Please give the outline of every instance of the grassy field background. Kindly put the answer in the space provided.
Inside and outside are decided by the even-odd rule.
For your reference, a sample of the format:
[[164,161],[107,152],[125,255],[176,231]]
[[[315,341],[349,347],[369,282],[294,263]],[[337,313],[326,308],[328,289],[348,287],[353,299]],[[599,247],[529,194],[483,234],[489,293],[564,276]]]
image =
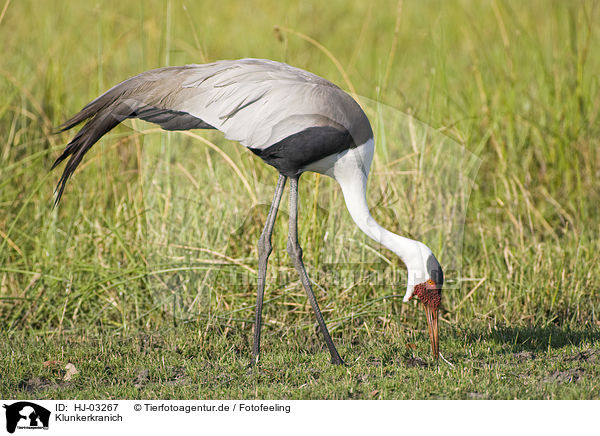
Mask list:
[[[0,300],[0,398],[600,398],[599,299],[600,167],[600,54],[599,9],[594,1],[531,1],[521,5],[503,1],[351,2],[187,2],[179,0],[122,2],[2,1],[0,5]],[[359,95],[415,117],[433,134],[467,150],[462,157],[476,156],[468,170],[475,179],[440,190],[421,190],[414,179],[435,179],[422,164],[428,153],[405,154],[406,146],[379,137],[368,190],[373,214],[384,227],[424,240],[440,253],[442,264],[461,266],[454,285],[445,292],[441,326],[441,352],[455,366],[431,364],[424,316],[415,304],[402,304],[404,266],[392,254],[373,245],[351,222],[335,183],[310,173],[302,177],[300,235],[306,263],[329,327],[349,367],[330,368],[326,349],[315,333],[315,319],[285,251],[287,229],[285,207],[276,226],[266,292],[263,363],[256,373],[246,372],[251,350],[258,239],[278,175],[248,152],[215,132],[165,133],[144,122],[126,122],[94,147],[69,185],[60,207],[52,210],[52,192],[60,173],[47,171],[73,133],[53,134],[55,127],[107,88],[138,72],[157,67],[244,57],[271,58],[310,70]],[[470,194],[470,199],[447,232],[457,246],[440,243],[428,205]],[[72,380],[64,380],[67,362],[80,369]]]

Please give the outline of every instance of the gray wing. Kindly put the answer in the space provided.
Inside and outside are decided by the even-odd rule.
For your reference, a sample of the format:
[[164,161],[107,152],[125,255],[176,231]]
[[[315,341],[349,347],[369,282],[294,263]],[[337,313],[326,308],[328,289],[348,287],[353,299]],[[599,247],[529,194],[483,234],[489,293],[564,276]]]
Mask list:
[[222,131],[226,137],[254,150],[262,150],[293,134],[314,126],[328,126],[348,130],[358,144],[364,142],[371,131],[368,121],[360,107],[350,96],[327,80],[306,71],[273,61],[256,59],[243,59],[234,61],[220,61],[210,64],[163,68],[142,73],[115,86],[83,108],[80,112],[61,126],[61,130],[67,130],[84,121],[90,119],[68,145],[61,156],[54,162],[53,168],[65,159],[71,157],[59,182],[57,200],[58,204],[66,182],[91,146],[115,126],[125,119],[135,117],[155,123],[168,130],[180,130],[213,128]]

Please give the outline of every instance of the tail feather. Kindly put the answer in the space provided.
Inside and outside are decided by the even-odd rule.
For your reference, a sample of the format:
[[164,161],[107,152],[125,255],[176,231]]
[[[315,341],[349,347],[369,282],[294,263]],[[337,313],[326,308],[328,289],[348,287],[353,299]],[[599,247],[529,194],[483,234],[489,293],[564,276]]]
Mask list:
[[57,131],[62,132],[71,129],[82,122],[94,116],[107,107],[115,102],[125,91],[127,80],[109,90],[86,105],[82,110],[59,126]]
[[55,168],[62,162],[70,156],[55,190],[56,196],[54,206],[56,207],[60,201],[67,182],[81,162],[84,156],[95,143],[103,136],[124,120],[135,114],[135,109],[130,104],[123,102],[114,102],[109,106],[98,104],[94,106],[95,101],[87,106],[80,112],[61,126],[61,130],[66,130],[78,124],[87,119],[91,118],[68,144],[62,154],[56,159],[51,168],[51,170]]
[[115,86],[88,104],[78,113],[58,127],[58,131],[66,131],[81,123],[86,122],[52,165],[52,170],[69,158],[55,190],[56,195],[54,204],[55,208],[60,201],[67,182],[91,147],[104,135],[127,118],[137,118],[160,125],[165,130],[213,129],[215,128],[196,116],[180,109],[186,107],[185,103],[194,91],[182,84],[186,77],[185,73],[192,67],[168,67],[162,69],[152,70],[133,77]]

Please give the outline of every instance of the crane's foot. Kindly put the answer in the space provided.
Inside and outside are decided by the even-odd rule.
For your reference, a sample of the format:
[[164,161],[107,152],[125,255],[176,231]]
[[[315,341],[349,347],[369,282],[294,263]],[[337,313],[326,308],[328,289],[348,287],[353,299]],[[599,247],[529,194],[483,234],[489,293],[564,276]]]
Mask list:
[[340,356],[337,350],[333,344],[332,345],[332,349],[330,349],[330,353],[331,357],[330,362],[333,365],[347,366],[343,360]]
[[332,365],[335,365],[346,366],[346,363],[338,356],[335,358],[332,357],[331,361],[330,361]]
[[252,356],[249,364],[248,367],[254,367],[258,366],[259,362],[259,355],[255,355],[253,354]]
[[250,361],[251,362],[246,365],[246,371],[248,375],[249,375],[253,374],[257,372],[259,368],[259,363],[258,358],[252,357]]

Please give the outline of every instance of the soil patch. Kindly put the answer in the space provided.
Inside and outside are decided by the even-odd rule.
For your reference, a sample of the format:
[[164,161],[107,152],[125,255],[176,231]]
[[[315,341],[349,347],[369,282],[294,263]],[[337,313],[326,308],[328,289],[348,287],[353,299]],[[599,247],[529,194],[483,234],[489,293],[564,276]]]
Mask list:
[[66,387],[70,385],[70,382],[62,382],[56,383],[51,381],[44,378],[37,377],[33,377],[20,381],[17,387],[21,390],[30,393],[34,393],[50,389],[58,389]]
[[568,370],[560,371],[555,371],[542,379],[543,382],[548,383],[571,383],[576,382],[583,378],[585,373],[585,370],[581,368],[573,368]]

